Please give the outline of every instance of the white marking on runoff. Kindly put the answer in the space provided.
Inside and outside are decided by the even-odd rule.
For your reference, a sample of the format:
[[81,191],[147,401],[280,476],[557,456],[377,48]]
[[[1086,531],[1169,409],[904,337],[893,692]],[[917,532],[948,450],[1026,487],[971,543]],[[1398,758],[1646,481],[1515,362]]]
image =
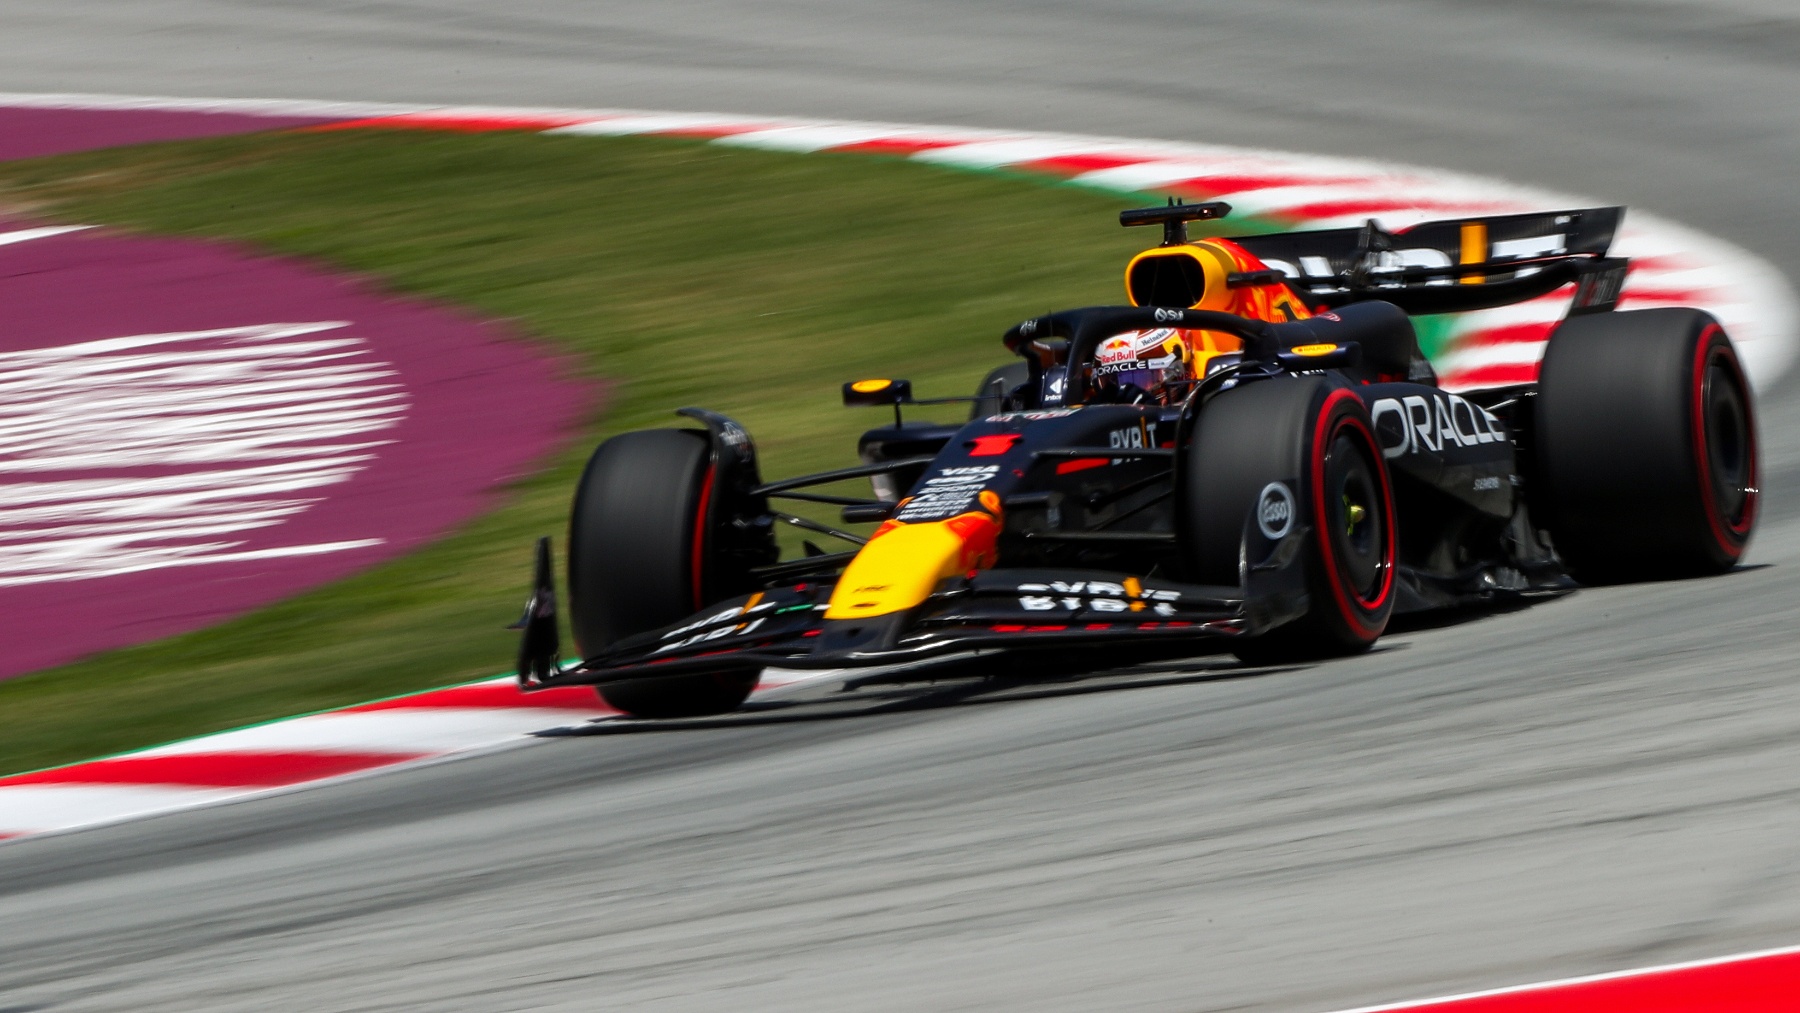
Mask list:
[[389,364],[373,359],[363,340],[342,333],[346,321],[322,321],[129,336],[0,353],[0,586],[95,578],[154,569],[340,552],[380,544],[379,537],[248,548],[243,535],[287,522],[319,501],[319,489],[342,483],[367,467],[407,409],[406,396]]
[[[444,691],[429,691],[385,703],[380,709],[339,711],[307,715],[180,741],[108,758],[115,761],[187,755],[229,777],[236,757],[265,757],[271,754],[299,754],[324,759],[337,755],[369,758],[365,767],[274,787],[198,787],[183,783],[139,784],[82,783],[74,776],[60,783],[0,783],[0,839],[83,828],[216,803],[294,791],[313,785],[436,761],[448,756],[529,743],[536,733],[621,718],[594,696],[592,710],[535,706],[529,693],[492,706],[435,706],[431,698]],[[802,671],[767,669],[751,702],[782,695],[805,686],[844,678],[845,670]],[[104,765],[93,769],[100,783],[117,771]],[[511,676],[466,685],[513,685]]]
[[343,713],[328,713],[275,722],[142,751],[132,756],[162,756],[195,753],[263,752],[362,753],[442,753],[465,749],[568,724],[572,718],[568,711],[517,706],[500,708],[395,708]]
[[6,787],[0,801],[3,805],[0,834],[41,833],[103,824],[222,801],[243,794],[241,790],[157,785],[26,784]]
[[92,228],[92,226],[78,225],[74,226],[64,226],[44,227],[0,232],[0,246],[13,244],[41,238],[47,238]]
[[[909,141],[926,144],[947,143],[941,131],[908,129],[900,126],[860,123],[837,124],[821,123],[814,125],[786,126],[729,135],[715,142],[727,146],[744,147],[805,153],[872,142],[905,143]],[[993,135],[983,131],[969,131],[966,136],[971,140]]]
[[694,114],[644,114],[640,115],[622,115],[550,129],[545,133],[605,136],[619,136],[644,133],[677,132],[700,129],[764,129],[780,125],[784,122],[778,118],[746,117]]
[[28,93],[4,92],[0,95],[0,106],[45,109],[178,111],[251,115],[328,118],[355,118],[412,113],[426,107],[385,103],[308,100],[235,99],[83,93]]

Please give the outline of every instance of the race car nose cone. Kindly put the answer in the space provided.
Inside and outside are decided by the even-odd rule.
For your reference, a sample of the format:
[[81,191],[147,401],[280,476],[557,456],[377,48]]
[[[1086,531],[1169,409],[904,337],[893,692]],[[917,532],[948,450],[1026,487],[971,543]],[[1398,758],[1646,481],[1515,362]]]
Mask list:
[[905,615],[897,613],[865,619],[824,620],[821,634],[815,641],[813,657],[818,658],[830,655],[848,655],[890,649],[897,640]]

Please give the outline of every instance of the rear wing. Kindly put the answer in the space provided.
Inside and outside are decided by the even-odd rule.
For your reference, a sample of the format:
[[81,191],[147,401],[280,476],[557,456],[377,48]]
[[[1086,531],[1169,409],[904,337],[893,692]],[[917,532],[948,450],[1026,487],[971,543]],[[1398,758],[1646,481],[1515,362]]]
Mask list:
[[1392,302],[1410,314],[1465,312],[1526,301],[1573,282],[1577,288],[1572,313],[1612,310],[1622,286],[1629,261],[1606,256],[1624,213],[1623,206],[1573,210],[1431,221],[1395,232],[1384,231],[1371,219],[1361,227],[1236,237],[1231,239],[1283,275],[1289,286],[1310,304],[1336,306],[1371,298]]

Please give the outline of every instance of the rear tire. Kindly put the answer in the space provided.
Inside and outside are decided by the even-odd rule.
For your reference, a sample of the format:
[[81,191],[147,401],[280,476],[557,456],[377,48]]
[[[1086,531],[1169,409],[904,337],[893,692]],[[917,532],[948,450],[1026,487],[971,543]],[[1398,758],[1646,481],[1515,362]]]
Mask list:
[[1315,659],[1357,653],[1368,649],[1384,631],[1393,608],[1397,543],[1391,481],[1365,407],[1353,392],[1313,377],[1259,381],[1222,394],[1204,407],[1189,447],[1186,485],[1188,568],[1194,581],[1209,584],[1239,585],[1244,529],[1270,483],[1298,484],[1291,492],[1299,517],[1310,525],[1303,551],[1310,607],[1304,617],[1232,646],[1233,653],[1249,663]]
[[[603,443],[593,454],[579,483],[572,510],[569,540],[570,617],[575,641],[586,658],[621,639],[679,622],[709,604],[703,595],[711,540],[704,524],[714,475],[707,436],[687,430],[655,430],[622,434]],[[612,708],[643,718],[691,717],[735,710],[756,686],[759,671],[625,681],[597,687],[598,694]]]
[[1552,335],[1541,371],[1535,410],[1535,513],[1551,533],[1554,548],[1574,577],[1586,584],[1663,579],[1723,573],[1737,564],[1753,531],[1757,509],[1758,456],[1751,390],[1727,336],[1710,314],[1694,309],[1670,308],[1586,315],[1565,320]]

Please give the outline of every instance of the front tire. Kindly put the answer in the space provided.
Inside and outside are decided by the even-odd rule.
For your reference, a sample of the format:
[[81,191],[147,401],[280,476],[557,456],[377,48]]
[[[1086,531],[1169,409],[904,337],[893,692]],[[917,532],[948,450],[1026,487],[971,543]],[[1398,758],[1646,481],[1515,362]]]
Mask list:
[[1753,532],[1758,504],[1758,455],[1751,390],[1730,342],[1714,318],[1699,309],[1667,308],[1586,315],[1565,320],[1552,335],[1541,370],[1535,410],[1535,512],[1550,531],[1554,547],[1574,577],[1587,584],[1675,578],[1722,573],[1737,565]]
[[1313,659],[1364,652],[1383,634],[1393,608],[1397,542],[1391,481],[1365,406],[1352,391],[1316,378],[1282,378],[1251,383],[1219,395],[1204,407],[1189,445],[1186,483],[1188,570],[1199,583],[1240,585],[1245,527],[1271,484],[1292,485],[1291,501],[1311,528],[1302,549],[1309,608],[1303,617],[1234,646],[1233,653],[1250,663]]
[[[711,540],[705,523],[715,475],[707,436],[688,430],[653,430],[623,434],[606,441],[593,454],[579,483],[572,510],[569,540],[570,619],[577,645],[585,658],[626,637],[671,625],[704,608]],[[611,707],[639,718],[675,718],[728,712],[742,704],[759,680],[757,671],[625,681],[596,687],[600,697]]]

